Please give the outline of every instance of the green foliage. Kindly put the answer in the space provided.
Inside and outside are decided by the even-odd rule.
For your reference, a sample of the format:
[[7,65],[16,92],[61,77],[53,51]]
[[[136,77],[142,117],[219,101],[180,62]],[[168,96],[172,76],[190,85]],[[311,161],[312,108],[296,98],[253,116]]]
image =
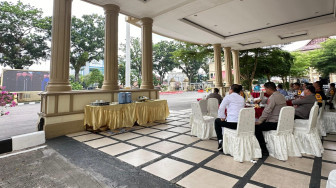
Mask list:
[[330,73],[336,73],[336,39],[329,39],[325,42],[321,43],[321,47],[323,47],[319,50],[315,50],[314,52],[310,52],[310,55],[312,59],[312,66],[318,70],[322,75],[322,77],[328,77]]
[[104,76],[101,72],[101,71],[97,69],[93,69],[89,74],[87,79],[87,83],[88,85],[92,85],[98,83],[98,87],[101,88],[104,80]]
[[163,79],[166,74],[170,71],[171,71],[176,67],[178,67],[178,64],[173,60],[172,55],[173,57],[172,53],[176,50],[176,46],[174,42],[172,40],[171,42],[165,41],[161,41],[153,45],[153,69],[159,74],[160,78],[160,83],[163,83]]
[[254,49],[246,50],[242,50],[238,53],[240,53],[240,69],[242,81],[244,88],[251,91],[252,89],[252,82],[255,77],[258,78],[263,77],[263,75],[260,71],[256,71],[259,63],[260,58],[261,59],[267,54],[268,50],[263,48],[256,48]]
[[16,5],[5,1],[0,3],[0,53],[3,55],[0,59],[0,64],[9,66],[16,69],[21,69],[27,66],[30,66],[35,63],[39,63],[40,60],[48,58],[49,48],[46,42],[47,38],[50,36],[51,24],[51,18],[42,18],[42,11],[29,5],[26,5],[19,1]]
[[183,70],[181,71],[188,76],[189,82],[194,82],[197,78],[198,71],[205,63],[206,65],[206,57],[207,57],[209,53],[209,49],[205,46],[204,46],[188,43],[181,42],[177,44],[177,49],[173,54],[173,58],[175,62],[179,64],[179,68]]
[[311,62],[310,54],[309,53],[295,52],[291,52],[291,56],[292,55],[294,59],[293,66],[292,66],[290,71],[290,75],[294,77],[301,77],[307,74],[308,73]]
[[243,79],[244,86],[249,90],[251,89],[253,78],[262,78],[266,76],[269,82],[272,76],[278,76],[282,78],[285,83],[285,78],[290,75],[290,70],[293,63],[293,56],[288,52],[275,47],[269,48],[259,48],[247,50],[240,51],[240,66],[241,76]]
[[78,82],[74,82],[70,81],[70,83],[73,91],[74,90],[82,90],[83,88],[82,84]]
[[71,66],[75,71],[75,79],[78,83],[79,79],[79,72],[81,67],[85,66],[86,62],[89,62],[93,60],[97,60],[98,61],[103,59],[104,46],[104,42],[105,28],[104,30],[105,21],[104,17],[100,16],[96,14],[90,15],[83,15],[81,19],[80,18],[72,17],[71,40],[71,45],[70,62]]
[[153,74],[153,85],[156,86],[161,84],[160,79],[157,78],[154,72]]

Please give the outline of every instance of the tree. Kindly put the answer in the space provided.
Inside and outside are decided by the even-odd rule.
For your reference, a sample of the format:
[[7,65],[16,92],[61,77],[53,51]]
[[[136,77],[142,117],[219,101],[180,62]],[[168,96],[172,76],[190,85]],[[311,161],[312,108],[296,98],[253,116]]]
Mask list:
[[247,50],[242,50],[238,53],[240,53],[240,69],[242,81],[246,89],[251,91],[252,87],[252,82],[255,77],[261,77],[264,75],[259,71],[257,71],[258,63],[259,65],[259,60],[263,57],[264,57],[267,52],[267,49],[261,48],[257,48],[253,49]]
[[272,52],[271,56],[273,60],[273,65],[274,65],[272,69],[272,76],[277,76],[281,78],[286,88],[287,86],[287,84],[285,84],[287,82],[287,78],[291,73],[291,68],[293,64],[294,58],[289,52],[279,49],[277,49]]
[[97,69],[93,69],[89,74],[87,82],[88,85],[92,85],[93,84],[98,83],[98,87],[101,88],[103,83],[104,77],[104,76],[101,72],[101,71]]
[[173,56],[172,54],[176,49],[174,42],[162,41],[161,41],[153,45],[153,59],[154,57],[153,64],[153,69],[159,74],[160,78],[160,82],[162,85],[164,76],[170,71],[171,71],[176,67],[178,66],[171,56]]
[[336,73],[336,39],[328,39],[328,40],[322,43],[321,44],[322,49],[309,52],[309,53],[312,59],[312,66],[318,70],[322,75],[322,77],[328,77],[330,73]]
[[188,76],[189,82],[193,82],[195,81],[197,77],[198,71],[206,62],[205,63],[205,58],[207,55],[209,51],[208,51],[207,47],[199,45],[188,43],[184,43],[182,42],[178,44],[178,46],[177,50],[173,53],[173,60],[179,64],[179,68],[183,70],[181,71]]
[[301,77],[307,74],[309,70],[309,68],[311,64],[311,60],[310,55],[309,53],[295,52],[291,52],[291,54],[293,57],[293,64],[290,70],[290,75],[294,77]]
[[72,16],[71,40],[71,45],[70,62],[71,66],[75,71],[75,81],[78,82],[79,80],[79,72],[81,68],[87,64],[85,63],[94,60],[98,61],[103,59],[104,41],[105,29],[104,31],[105,20],[102,16],[98,16],[96,13],[92,15],[83,15],[81,19]]
[[20,69],[30,66],[35,63],[39,63],[39,61],[48,58],[49,48],[46,41],[51,29],[51,19],[47,17],[42,17],[42,11],[29,5],[25,5],[20,1],[16,4],[5,2],[0,2],[0,54],[3,54],[0,58],[0,64],[10,66],[11,68]]

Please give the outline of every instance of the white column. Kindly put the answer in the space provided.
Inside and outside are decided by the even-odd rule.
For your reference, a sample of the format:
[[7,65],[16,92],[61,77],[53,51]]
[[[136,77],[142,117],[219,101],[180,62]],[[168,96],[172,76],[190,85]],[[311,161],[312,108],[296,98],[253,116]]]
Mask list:
[[47,91],[67,91],[71,90],[71,86],[69,82],[69,73],[70,51],[70,40],[71,18],[71,14],[72,0],[54,0],[53,12],[52,23],[52,31],[51,52],[50,75],[50,80],[47,87]]
[[222,78],[222,71],[221,54],[221,45],[219,44],[215,44],[213,45],[214,49],[214,56],[215,72],[215,87],[217,88],[221,88],[223,87]]
[[104,80],[102,88],[102,90],[117,90],[119,89],[118,82],[118,17],[120,9],[117,5],[109,4],[104,6],[105,14],[105,36],[104,67]]
[[231,48],[229,47],[224,47],[225,66],[225,83],[226,83],[225,87],[230,87],[232,84],[232,77],[231,60]]
[[127,88],[130,88],[131,84],[130,83],[130,23],[126,22],[126,57],[125,74],[125,82],[126,82],[125,84]]
[[152,89],[154,88],[153,81],[153,71],[152,52],[152,28],[153,20],[150,18],[141,18],[142,39],[142,78],[141,89]]
[[240,77],[240,73],[239,58],[239,51],[237,50],[232,50],[233,62],[234,78],[234,84],[241,84]]

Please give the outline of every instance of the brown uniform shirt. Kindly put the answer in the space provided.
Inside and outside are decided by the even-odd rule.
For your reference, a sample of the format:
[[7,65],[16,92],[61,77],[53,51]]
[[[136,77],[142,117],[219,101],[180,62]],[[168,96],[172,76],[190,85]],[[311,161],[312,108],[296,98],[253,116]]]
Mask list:
[[304,119],[309,119],[309,117],[310,111],[313,106],[315,102],[316,101],[317,101],[314,94],[306,96],[305,97],[294,100],[292,102],[293,105],[298,105],[295,109],[295,115],[296,115]]
[[212,93],[208,95],[206,99],[212,98],[216,98],[218,100],[218,104],[221,104],[222,100],[222,99],[221,95],[220,95],[216,93]]
[[265,122],[263,121],[270,122],[278,122],[278,120],[281,108],[286,106],[286,100],[284,96],[277,91],[275,91],[269,98],[267,102],[267,104],[261,116],[258,121],[260,123]]

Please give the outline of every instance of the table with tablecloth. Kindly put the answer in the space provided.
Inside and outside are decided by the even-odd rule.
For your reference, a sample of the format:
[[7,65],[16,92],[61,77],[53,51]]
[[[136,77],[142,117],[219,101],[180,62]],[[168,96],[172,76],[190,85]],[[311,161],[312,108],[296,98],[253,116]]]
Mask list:
[[139,102],[124,104],[113,104],[105,106],[95,106],[87,105],[84,110],[84,126],[96,130],[103,128],[115,129],[123,127],[132,127],[136,122],[140,125],[145,125],[150,122],[159,121],[165,120],[169,115],[169,110],[167,100],[150,100],[145,102]]
[[[259,98],[260,96],[260,92],[251,92],[251,96],[254,98]],[[266,93],[264,93],[265,98],[266,97],[268,97],[270,96]]]

